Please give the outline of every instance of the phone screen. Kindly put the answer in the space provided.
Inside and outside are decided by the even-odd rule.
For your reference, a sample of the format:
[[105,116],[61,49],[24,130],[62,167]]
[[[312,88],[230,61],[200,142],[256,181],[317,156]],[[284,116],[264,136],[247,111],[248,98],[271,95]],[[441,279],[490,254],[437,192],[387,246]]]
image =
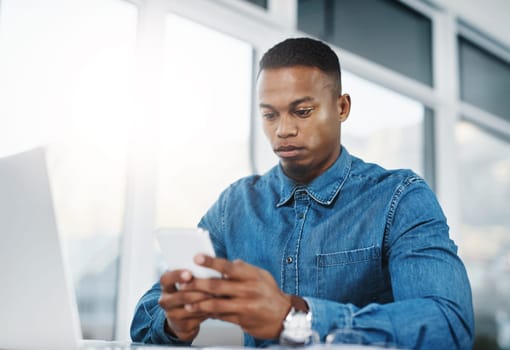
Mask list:
[[210,238],[209,233],[205,230],[198,228],[160,228],[155,231],[157,239],[159,243],[161,252],[168,265],[168,270],[183,269],[187,269],[191,271],[194,276],[200,278],[221,277],[220,273],[214,270],[203,267],[195,264],[193,260],[194,256],[201,253],[211,256],[215,256],[214,250]]

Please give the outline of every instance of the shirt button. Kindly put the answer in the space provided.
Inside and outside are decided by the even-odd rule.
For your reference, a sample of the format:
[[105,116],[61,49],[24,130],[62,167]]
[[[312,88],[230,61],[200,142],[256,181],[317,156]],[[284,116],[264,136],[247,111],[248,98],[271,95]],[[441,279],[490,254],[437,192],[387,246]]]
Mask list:
[[298,216],[299,219],[303,219],[305,215],[303,214],[305,213],[299,213]]
[[290,256],[289,255],[286,259],[286,262],[289,264],[293,262],[293,258]]

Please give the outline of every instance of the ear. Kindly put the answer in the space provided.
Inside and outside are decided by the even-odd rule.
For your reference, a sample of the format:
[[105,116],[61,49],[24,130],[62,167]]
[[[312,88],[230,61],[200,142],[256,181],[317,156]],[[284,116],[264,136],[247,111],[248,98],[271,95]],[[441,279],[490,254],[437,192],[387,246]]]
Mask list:
[[340,122],[344,122],[348,117],[350,112],[351,104],[351,99],[349,94],[344,94],[339,96],[338,95],[337,103],[339,120]]

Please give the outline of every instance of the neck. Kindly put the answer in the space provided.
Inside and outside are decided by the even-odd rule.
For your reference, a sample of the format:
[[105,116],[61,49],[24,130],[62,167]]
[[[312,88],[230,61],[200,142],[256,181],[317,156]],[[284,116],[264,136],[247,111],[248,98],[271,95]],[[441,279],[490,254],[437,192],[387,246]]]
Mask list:
[[331,155],[327,157],[320,163],[316,165],[312,168],[298,167],[286,167],[288,168],[281,167],[286,176],[293,180],[297,185],[307,185],[326,171],[334,164],[339,157],[341,153],[341,148],[339,147],[333,151]]

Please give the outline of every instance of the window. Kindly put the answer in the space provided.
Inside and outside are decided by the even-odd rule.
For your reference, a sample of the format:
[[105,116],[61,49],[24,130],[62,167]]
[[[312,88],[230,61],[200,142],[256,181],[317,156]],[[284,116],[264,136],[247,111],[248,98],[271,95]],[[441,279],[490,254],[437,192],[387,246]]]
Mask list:
[[131,4],[120,0],[5,0],[1,2],[0,75],[0,116],[0,154],[14,153],[42,144],[48,147],[48,165],[53,192],[57,222],[67,250],[76,291],[82,329],[84,338],[113,339],[114,334],[119,248],[123,227],[129,132],[132,68],[136,36],[137,8]]
[[161,92],[162,112],[160,138],[156,226],[167,226],[194,227],[223,190],[233,181],[251,173],[249,153],[253,48],[249,44],[170,13],[167,18],[164,69]]
[[[166,20],[165,49],[161,89],[161,115],[159,139],[159,153],[156,200],[156,227],[196,227],[200,219],[228,185],[238,179],[251,173],[250,140],[253,50],[251,46],[234,38],[173,14],[168,14]],[[201,329],[201,333],[194,342],[196,346],[214,343],[223,344],[231,342],[241,344],[242,335],[237,327],[218,321],[208,320]],[[155,257],[158,276],[167,268],[159,253]]]
[[461,191],[462,239],[459,251],[465,261],[472,286],[475,312],[475,327],[478,339],[499,339],[501,349],[510,346],[510,301],[508,297],[510,293],[510,213],[509,209],[510,187],[510,136],[502,136],[467,121],[460,121],[455,129],[460,159],[460,173],[459,182]]
[[340,1],[330,0],[298,0],[298,28],[303,31],[396,71],[432,87],[432,24],[430,19],[422,14],[397,1],[391,0],[344,0]]
[[349,118],[342,125],[342,143],[350,152],[366,161],[377,163],[387,168],[410,168],[422,176],[433,186],[433,166],[424,163],[433,164],[433,154],[427,152],[426,144],[433,143],[433,138],[426,128],[426,124],[431,122],[431,111],[425,108],[421,103],[372,83],[344,70],[342,74],[342,81],[343,93],[349,93],[352,100],[351,112]]
[[253,4],[263,8],[266,9],[268,8],[268,0],[243,0]]
[[459,37],[458,41],[459,57],[460,81],[460,89],[461,99],[478,107],[509,121],[510,121],[510,99],[508,99],[508,93],[510,90],[510,63],[492,54],[469,41],[463,37]]

